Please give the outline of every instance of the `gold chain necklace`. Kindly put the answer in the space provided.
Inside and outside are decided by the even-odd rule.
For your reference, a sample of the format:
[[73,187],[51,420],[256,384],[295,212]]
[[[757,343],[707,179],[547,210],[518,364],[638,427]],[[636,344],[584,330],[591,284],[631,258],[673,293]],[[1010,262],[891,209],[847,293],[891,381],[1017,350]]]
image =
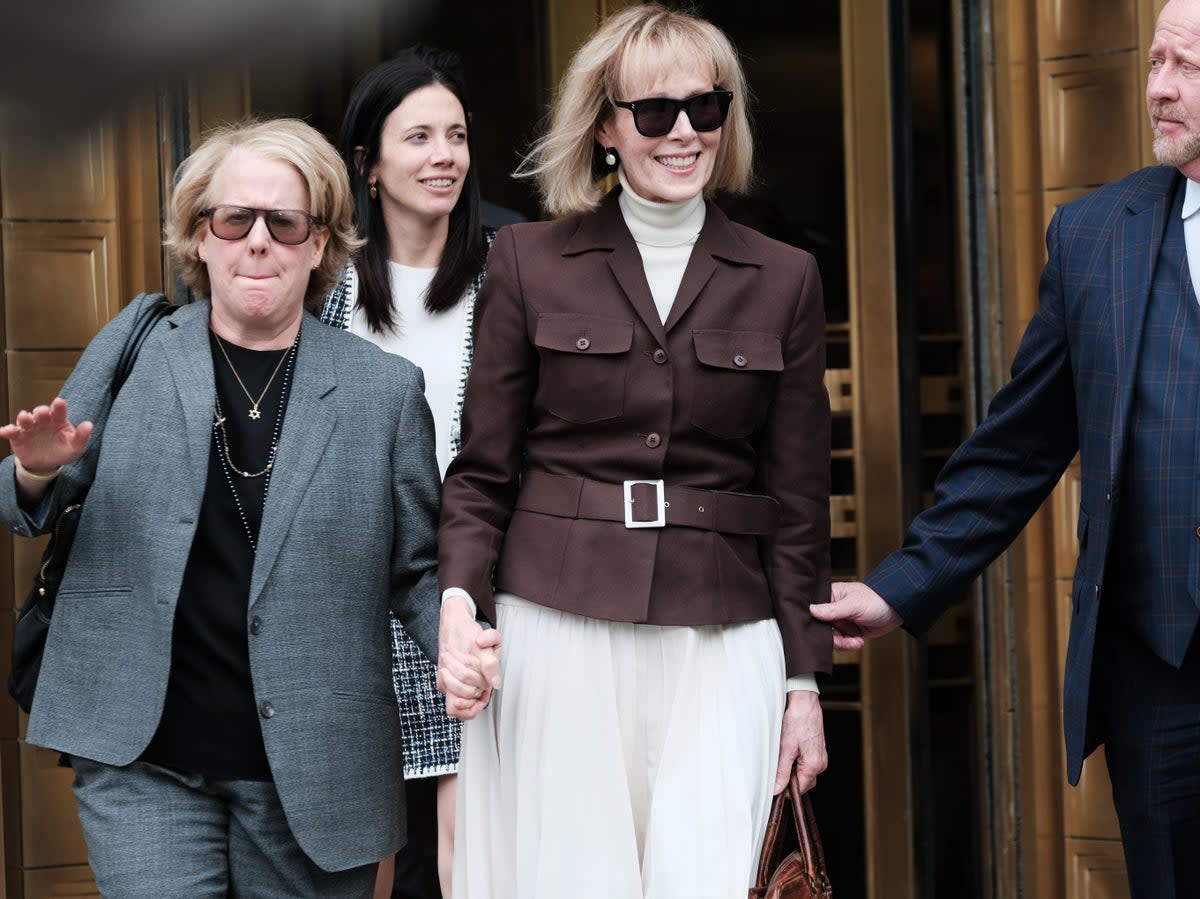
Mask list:
[[229,440],[225,425],[226,419],[221,409],[219,400],[216,401],[214,416],[214,427],[219,436],[220,448],[229,469],[243,478],[250,479],[261,477],[267,474],[273,469],[273,465],[278,449],[278,438],[272,440],[265,467],[258,472],[250,472],[244,471],[237,467],[233,461],[230,450]]
[[247,415],[250,419],[257,420],[261,418],[261,413],[259,409],[260,404],[282,366],[284,361],[288,355],[288,348],[283,351],[276,366],[257,399],[250,394],[229,356],[220,337],[214,330],[213,334],[224,357],[243,392],[252,405]]

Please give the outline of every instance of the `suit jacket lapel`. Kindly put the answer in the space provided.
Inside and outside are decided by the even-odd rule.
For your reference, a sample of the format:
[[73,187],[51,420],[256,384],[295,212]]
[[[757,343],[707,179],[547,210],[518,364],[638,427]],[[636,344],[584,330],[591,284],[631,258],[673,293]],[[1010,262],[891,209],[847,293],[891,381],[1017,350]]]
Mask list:
[[1117,371],[1117,389],[1110,442],[1111,475],[1116,478],[1123,469],[1128,428],[1142,343],[1142,334],[1160,250],[1179,176],[1177,170],[1163,167],[1148,173],[1148,182],[1131,189],[1130,199],[1115,221],[1112,250],[1112,263],[1114,346]]
[[284,421],[260,528],[248,602],[252,605],[257,601],[272,569],[304,495],[317,470],[335,424],[336,416],[327,396],[336,388],[335,347],[330,339],[335,332],[306,313],[302,321],[300,339]]
[[610,250],[607,262],[627,300],[660,345],[666,345],[665,331],[649,289],[640,253],[623,220],[617,200],[621,188],[610,191],[594,214],[581,216],[579,228],[568,239],[562,255],[574,255],[584,252],[605,249]]
[[611,250],[607,261],[618,283],[634,310],[658,342],[665,346],[667,332],[684,316],[719,269],[718,258],[737,264],[761,265],[764,261],[750,252],[721,210],[711,203],[707,204],[705,223],[694,247],[665,325],[660,318],[647,282],[641,255],[623,219],[618,202],[620,188],[616,188],[605,197],[595,214],[581,217],[579,227],[566,243],[562,255],[571,255],[599,249]]
[[704,288],[715,276],[719,279],[719,259],[736,264],[762,265],[764,260],[751,252],[737,234],[724,212],[712,203],[707,203],[704,225],[691,254],[682,280],[665,325],[666,330],[670,331],[682,318],[695,302]]
[[211,445],[215,390],[211,351],[208,339],[210,306],[207,300],[190,304],[178,311],[168,319],[168,329],[164,337],[164,347],[170,372],[183,413],[187,455],[190,462],[188,469],[197,498],[196,507],[205,490]]

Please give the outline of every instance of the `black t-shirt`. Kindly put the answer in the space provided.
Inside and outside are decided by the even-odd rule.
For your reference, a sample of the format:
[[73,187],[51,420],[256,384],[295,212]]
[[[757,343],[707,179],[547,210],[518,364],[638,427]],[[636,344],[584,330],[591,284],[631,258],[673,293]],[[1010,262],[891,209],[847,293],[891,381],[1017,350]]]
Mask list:
[[[275,471],[250,478],[267,466],[273,442],[281,429],[295,353],[290,360],[280,350],[256,351],[224,342],[225,355],[210,332],[217,397],[224,417],[224,435],[215,426],[211,440],[205,493],[175,615],[169,685],[158,729],[141,760],[218,779],[267,780],[271,778],[251,679],[248,650],[248,596],[254,557],[266,489]],[[261,418],[250,418],[251,403],[246,391],[256,398],[271,379],[258,407]],[[235,367],[245,390],[233,373]]]

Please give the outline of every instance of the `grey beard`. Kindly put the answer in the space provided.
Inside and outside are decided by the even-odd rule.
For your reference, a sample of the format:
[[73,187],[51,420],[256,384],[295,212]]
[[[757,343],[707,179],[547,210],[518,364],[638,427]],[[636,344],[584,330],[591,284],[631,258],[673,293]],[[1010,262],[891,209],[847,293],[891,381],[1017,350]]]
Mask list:
[[1180,166],[1200,157],[1200,133],[1190,132],[1180,138],[1172,139],[1155,133],[1153,144],[1153,152],[1159,163],[1165,165]]

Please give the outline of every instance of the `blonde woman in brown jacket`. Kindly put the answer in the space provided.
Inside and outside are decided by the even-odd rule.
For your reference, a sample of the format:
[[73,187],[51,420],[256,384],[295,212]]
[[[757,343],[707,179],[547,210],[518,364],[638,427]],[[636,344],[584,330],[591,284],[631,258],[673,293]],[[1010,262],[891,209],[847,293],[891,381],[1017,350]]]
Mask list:
[[[609,18],[577,53],[563,81],[548,133],[525,163],[557,221],[510,226],[498,234],[476,310],[477,344],[464,407],[463,447],[445,479],[439,549],[444,633],[462,633],[462,621],[475,613],[503,634],[502,689],[456,711],[471,720],[464,735],[454,881],[456,899],[644,899],[745,897],[773,795],[795,769],[807,788],[827,764],[814,672],[831,669],[832,633],[809,615],[809,604],[829,599],[829,406],[824,384],[824,315],[819,277],[811,256],[730,222],[706,197],[715,189],[745,189],[752,153],[743,74],[728,38],[706,21],[647,3]],[[603,177],[615,169],[621,186],[601,197]]]

